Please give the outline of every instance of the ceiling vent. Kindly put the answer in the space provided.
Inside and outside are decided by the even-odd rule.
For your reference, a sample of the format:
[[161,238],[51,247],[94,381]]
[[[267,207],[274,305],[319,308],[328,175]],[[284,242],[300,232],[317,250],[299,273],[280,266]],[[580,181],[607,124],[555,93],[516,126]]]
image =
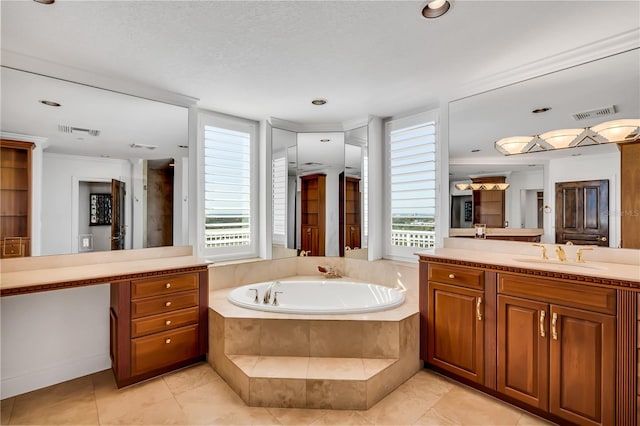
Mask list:
[[82,134],[94,136],[99,136],[101,131],[92,129],[80,128],[67,125],[58,125],[58,130],[63,133],[76,134]]
[[588,119],[597,118],[601,117],[615,114],[616,110],[614,105],[609,106],[601,108],[594,110],[586,111],[572,114],[573,119],[577,121]]
[[141,144],[134,143],[129,146],[132,148],[136,148],[143,149],[141,148],[152,150],[153,150],[159,147],[155,145]]

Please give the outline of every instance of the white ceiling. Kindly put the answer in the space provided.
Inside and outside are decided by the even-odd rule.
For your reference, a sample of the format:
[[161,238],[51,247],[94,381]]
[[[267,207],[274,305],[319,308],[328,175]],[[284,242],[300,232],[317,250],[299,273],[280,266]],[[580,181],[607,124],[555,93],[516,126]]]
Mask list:
[[[460,88],[485,78],[640,27],[640,1],[455,1],[450,12],[438,20],[426,20],[419,14],[426,1],[60,1],[48,6],[28,0],[0,1],[2,57],[9,53],[25,55],[109,78],[199,98],[198,107],[254,119],[274,117],[300,123],[332,123],[360,120],[370,114],[383,117],[434,107],[460,95]],[[327,98],[328,104],[317,108],[309,103],[315,97]],[[3,90],[3,109],[7,107]]]

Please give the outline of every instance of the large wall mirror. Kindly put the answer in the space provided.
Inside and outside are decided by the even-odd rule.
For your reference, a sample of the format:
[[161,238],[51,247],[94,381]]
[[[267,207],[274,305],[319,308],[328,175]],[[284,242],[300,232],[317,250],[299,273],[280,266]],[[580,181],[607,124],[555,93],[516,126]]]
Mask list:
[[[557,237],[556,214],[564,208],[556,202],[557,184],[593,181],[607,181],[608,192],[598,195],[609,204],[600,216],[608,222],[608,229],[600,238],[599,245],[617,247],[620,241],[620,189],[620,153],[617,145],[613,143],[504,156],[494,148],[494,143],[503,138],[514,136],[532,136],[555,130],[591,127],[610,120],[640,119],[640,49],[634,49],[614,55],[451,102],[449,108],[450,137],[449,142],[450,179],[450,236],[469,237],[475,231],[471,229],[478,220],[489,221],[491,215],[479,216],[479,211],[491,205],[499,205],[503,215],[494,226],[511,235],[537,238],[543,242],[556,243]],[[478,198],[480,191],[465,189],[464,185],[484,180],[501,179],[510,185],[505,191],[484,191],[498,194],[483,204]]]
[[[3,139],[37,137],[39,159],[33,163],[33,187],[39,198],[32,203],[39,206],[32,220],[36,234],[31,236],[35,255],[50,255],[114,249],[114,240],[118,241],[118,248],[140,248],[188,244],[188,108],[137,97],[9,68],[2,67],[2,111],[1,122]],[[114,193],[114,185],[120,189]]]
[[368,138],[367,125],[350,130],[325,132],[299,132],[277,128],[272,129],[272,201],[273,216],[272,253],[274,258],[298,256],[336,256],[367,257],[367,174]]

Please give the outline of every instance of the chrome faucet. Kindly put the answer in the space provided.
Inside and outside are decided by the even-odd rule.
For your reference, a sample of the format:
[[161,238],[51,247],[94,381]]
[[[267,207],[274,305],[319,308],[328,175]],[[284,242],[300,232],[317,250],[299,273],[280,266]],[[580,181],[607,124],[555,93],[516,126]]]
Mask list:
[[268,285],[263,298],[263,303],[265,304],[269,304],[270,302],[272,291],[272,290],[275,285],[280,283],[279,281],[275,281]]
[[562,262],[566,262],[567,260],[566,254],[564,250],[561,246],[556,246],[555,250],[557,255],[558,260]]

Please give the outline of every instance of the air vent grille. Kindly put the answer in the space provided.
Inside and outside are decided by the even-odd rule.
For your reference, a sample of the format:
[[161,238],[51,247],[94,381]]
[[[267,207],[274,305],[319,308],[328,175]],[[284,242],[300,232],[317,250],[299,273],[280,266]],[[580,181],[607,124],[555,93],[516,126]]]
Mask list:
[[153,150],[159,147],[155,145],[142,144],[136,143],[134,143],[130,145],[131,148],[138,149],[146,149]]
[[576,113],[572,114],[573,119],[577,121],[588,119],[597,118],[601,117],[615,114],[616,110],[614,105],[609,106],[593,110]]
[[75,134],[79,134],[80,133],[92,136],[98,136],[100,135],[100,131],[98,130],[82,128],[72,126],[68,125],[64,125],[60,124],[59,126],[58,124],[58,130],[63,133]]

